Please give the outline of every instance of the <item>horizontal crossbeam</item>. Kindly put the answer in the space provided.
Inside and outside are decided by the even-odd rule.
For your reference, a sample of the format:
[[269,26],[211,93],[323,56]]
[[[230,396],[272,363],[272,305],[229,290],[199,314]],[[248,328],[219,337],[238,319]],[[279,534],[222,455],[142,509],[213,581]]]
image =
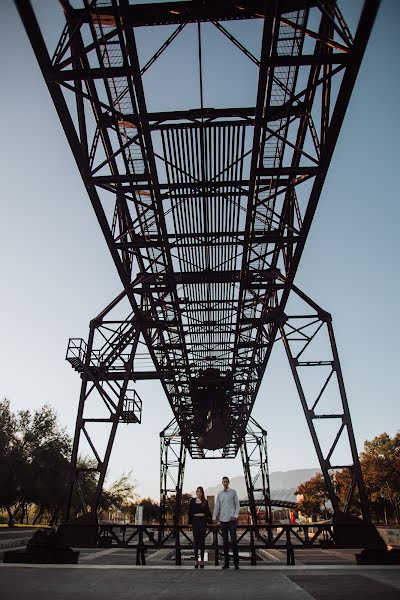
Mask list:
[[[135,27],[153,26],[221,20],[230,20],[259,19],[264,17],[264,0],[254,0],[248,8],[246,2],[236,2],[232,0],[206,0],[199,2],[185,1],[130,5],[125,12],[125,25]],[[317,5],[316,0],[282,0],[281,9],[283,13],[301,10]],[[103,5],[98,12],[100,21],[113,25],[114,12],[113,8]],[[73,15],[79,19],[88,20],[87,10],[75,9]]]

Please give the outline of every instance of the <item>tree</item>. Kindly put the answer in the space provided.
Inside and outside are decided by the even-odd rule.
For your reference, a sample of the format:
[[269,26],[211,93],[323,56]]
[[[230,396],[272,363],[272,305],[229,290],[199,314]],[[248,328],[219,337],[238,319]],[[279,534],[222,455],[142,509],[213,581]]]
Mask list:
[[0,479],[1,483],[0,490],[0,508],[4,508],[7,511],[9,519],[9,525],[14,525],[14,506],[20,498],[23,485],[27,470],[25,456],[18,435],[18,421],[15,415],[11,412],[9,400],[3,399],[0,403]]
[[160,514],[160,505],[152,499],[150,497],[139,500],[138,505],[143,507],[143,520],[146,522],[158,521]]
[[[349,468],[335,471],[335,482],[334,487],[337,498],[338,496],[339,506],[343,512],[348,499],[349,490],[351,489],[352,479],[352,472]],[[359,498],[358,489],[356,489],[350,504],[349,511],[356,515],[361,512],[361,506]]]
[[36,449],[31,465],[31,470],[34,480],[31,486],[32,492],[32,499],[35,503],[37,507],[34,523],[40,521],[44,514],[48,514],[51,526],[57,523],[61,517],[63,507],[68,489],[68,477],[70,470],[68,454],[59,444],[57,440],[53,440]]
[[37,506],[36,521],[46,511],[56,518],[64,500],[67,481],[68,460],[70,455],[71,441],[65,430],[59,426],[55,412],[50,406],[44,406],[33,413],[29,411],[20,411],[16,415],[11,412],[9,400],[4,399],[0,404],[0,479],[2,484],[0,488],[0,506],[7,510],[11,524],[18,515],[21,522],[26,518],[29,505],[33,504]]
[[[80,516],[84,510],[89,510],[95,495],[97,487],[98,474],[95,470],[97,465],[96,461],[85,456],[81,456],[78,460],[78,468],[83,469],[80,473],[79,484],[80,492],[79,494],[76,485],[74,488],[71,505],[71,512],[74,517]],[[127,511],[130,506],[135,503],[137,496],[135,490],[135,483],[130,480],[131,472],[123,475],[108,487],[104,487],[101,494],[97,511],[99,513],[115,508],[121,511]]]
[[24,457],[24,467],[25,471],[21,479],[21,500],[19,508],[22,521],[27,511],[27,505],[34,503],[37,507],[35,521],[45,512],[49,513],[50,524],[54,524],[58,521],[66,495],[69,469],[69,458],[71,450],[71,440],[67,433],[57,422],[57,416],[53,408],[47,405],[35,410],[33,414],[29,411],[20,411],[17,416],[19,445]]
[[[181,502],[181,508],[180,515],[183,516],[187,515],[188,513],[189,506],[192,495],[187,493],[182,493]],[[174,513],[176,504],[176,493],[168,497],[168,509],[171,514],[170,516],[172,517]]]
[[124,474],[108,488],[103,490],[100,500],[99,506],[99,510],[108,510],[114,507],[121,511],[127,510],[129,506],[135,502],[137,495],[135,492],[135,484],[130,479],[131,473]]
[[364,449],[360,456],[360,460],[368,495],[373,503],[383,504],[386,523],[387,521],[387,507],[393,511],[397,524],[400,524],[400,431],[392,438],[386,433],[382,433],[371,440],[364,443]]
[[97,462],[93,459],[86,456],[79,456],[77,463],[77,468],[80,469],[79,474],[79,493],[78,491],[78,487],[74,484],[71,502],[71,518],[78,517],[88,510],[96,491],[98,474],[95,470],[97,467]]
[[181,507],[181,514],[183,515],[187,515],[188,513],[190,502],[192,498],[192,495],[188,493],[184,493],[182,494]]
[[[28,510],[31,505],[35,509],[34,524],[43,518],[47,518],[52,526],[59,521],[69,490],[70,460],[72,441],[68,434],[59,424],[54,409],[46,405],[32,412],[28,410],[20,411],[16,414],[11,411],[9,401],[5,399],[0,402],[0,507],[7,511],[11,525],[17,517],[22,523],[28,516]],[[72,500],[72,516],[78,516],[89,507],[95,495],[98,477],[97,462],[86,457],[78,457],[78,468],[81,468],[78,493],[75,485]],[[99,505],[99,511],[113,507],[124,510],[136,501],[135,485],[130,479],[130,474],[124,475],[103,490]]]
[[15,417],[12,413],[10,409],[10,402],[5,398],[0,401],[0,450],[1,456],[4,456],[15,443],[16,439],[17,422]]
[[299,501],[299,509],[301,513],[314,519],[321,514],[321,509],[324,508],[325,518],[328,518],[328,512],[326,504],[329,499],[326,489],[323,477],[321,473],[316,473],[314,477],[307,481],[300,484],[295,492],[296,495],[300,495],[302,497]]
[[[376,514],[383,514],[386,523],[388,523],[388,513],[393,515],[397,523],[400,524],[400,431],[391,438],[387,433],[382,433],[369,441],[365,441],[363,451],[360,455],[360,463],[370,508]],[[328,499],[322,475],[316,475],[315,477],[300,485],[296,493],[304,495],[299,504],[299,509],[307,515],[316,514],[319,510],[317,505],[326,507],[325,503]],[[332,482],[342,510],[346,504],[348,494],[352,480],[352,474],[350,469],[343,469],[335,472]],[[360,501],[358,491],[356,487],[349,509],[356,514],[360,514]]]

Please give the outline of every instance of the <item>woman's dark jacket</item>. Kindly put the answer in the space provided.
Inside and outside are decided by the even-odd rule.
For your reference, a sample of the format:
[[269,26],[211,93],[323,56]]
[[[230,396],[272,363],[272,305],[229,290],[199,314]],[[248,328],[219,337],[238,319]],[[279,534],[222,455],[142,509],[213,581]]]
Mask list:
[[207,518],[208,522],[212,521],[212,517],[207,500],[206,499],[204,504],[200,504],[196,503],[196,499],[192,498],[189,505],[188,516],[188,520],[189,524],[192,524],[194,514],[198,514],[203,513]]

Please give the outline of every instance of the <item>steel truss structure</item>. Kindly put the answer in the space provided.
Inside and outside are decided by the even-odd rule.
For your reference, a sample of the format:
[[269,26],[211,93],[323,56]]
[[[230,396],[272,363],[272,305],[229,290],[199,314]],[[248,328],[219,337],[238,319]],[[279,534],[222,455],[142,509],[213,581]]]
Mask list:
[[[348,515],[356,492],[360,503],[361,514],[365,521],[369,521],[368,503],[363,481],[340,363],[330,314],[322,309],[293,284],[293,292],[304,306],[302,310],[293,314],[285,314],[280,325],[280,335],[283,341],[291,369],[324,478],[326,488],[330,497],[335,515]],[[340,507],[335,488],[335,471],[346,469],[351,475],[345,504]],[[347,452],[340,454],[348,456],[350,460],[344,464],[335,462],[334,458],[338,445],[345,445]],[[327,422],[331,425],[328,432],[322,428]],[[310,370],[314,371],[309,378]]]
[[248,499],[248,503],[253,525],[257,526],[261,525],[260,512],[265,510],[265,524],[272,524],[272,503],[270,490],[267,445],[267,432],[257,423],[253,417],[250,417],[242,444],[240,449]]
[[182,496],[186,455],[186,449],[183,442],[178,425],[175,419],[173,419],[160,434],[161,445],[160,450],[160,525],[164,527],[167,523],[167,519],[168,511],[172,516],[174,525],[180,524],[180,519],[182,504]]
[[[377,0],[365,0],[354,33],[334,0],[200,0],[132,5],[126,0],[62,2],[66,23],[51,57],[29,0],[15,1],[124,288],[121,296],[126,302],[126,313],[120,314],[97,359],[93,351],[94,333],[100,333],[102,317],[92,323],[87,348],[79,347],[74,365],[83,375],[73,457],[73,486],[78,479],[77,453],[82,433],[88,440],[99,470],[98,500],[118,422],[138,420],[139,407],[128,388],[135,377],[135,353],[142,342],[154,367],[151,376],[160,379],[186,447],[193,458],[235,457],[244,439],[251,412],[276,339],[282,338],[335,512],[347,511],[357,489],[364,521],[368,521],[368,511],[341,371],[329,315],[294,287],[295,276],[379,4]],[[149,110],[145,78],[170,51],[186,30],[196,49],[193,67],[196,101],[173,110]],[[243,107],[239,72],[237,86],[214,107],[208,106],[203,38],[211,29],[224,40],[225,48],[241,55],[257,73],[250,100]],[[231,382],[224,412],[228,442],[215,452],[197,444],[205,425],[196,412],[192,390],[199,372],[211,367]],[[92,389],[107,408],[111,429],[103,456],[97,451],[93,436],[88,436],[84,409]],[[142,29],[151,32],[154,26],[166,29],[164,41],[148,59],[141,57],[137,37]],[[337,466],[347,466],[352,473],[347,505],[340,508],[330,470]],[[328,368],[330,374],[316,395],[309,398],[300,374],[311,366],[315,369]],[[326,329],[332,358],[303,360],[322,329]],[[288,308],[294,292],[315,314],[302,320],[296,312],[290,317]],[[332,383],[336,383],[338,410],[316,414]],[[320,420],[339,424],[328,451],[323,449],[325,434],[317,431]],[[240,40],[240,27],[254,27],[252,35],[259,37],[259,51],[251,51]],[[348,460],[335,465],[333,456],[344,438],[348,442]],[[171,70],[176,82],[181,75]]]
[[[271,501],[270,490],[267,451],[267,432],[256,422],[254,418],[250,417],[242,443],[240,447],[245,478],[248,501],[241,501],[241,506],[249,506],[252,519],[252,524],[257,526],[261,524],[259,516],[260,511],[265,510],[265,523],[272,523],[272,505],[281,505],[280,501]],[[160,434],[161,443],[160,454],[160,525],[167,526],[167,514],[171,513],[174,526],[179,525],[182,508],[182,496],[186,455],[186,449],[176,419],[172,420]]]

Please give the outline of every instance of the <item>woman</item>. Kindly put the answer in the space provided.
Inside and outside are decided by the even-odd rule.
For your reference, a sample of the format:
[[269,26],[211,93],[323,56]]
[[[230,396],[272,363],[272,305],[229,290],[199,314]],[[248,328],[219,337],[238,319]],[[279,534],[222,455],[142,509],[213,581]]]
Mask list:
[[206,499],[204,493],[203,487],[199,486],[196,491],[196,498],[192,498],[189,505],[188,518],[189,522],[192,526],[194,543],[195,565],[196,569],[199,565],[198,554],[199,548],[201,557],[200,568],[204,568],[204,554],[207,523],[212,521],[212,516]]

